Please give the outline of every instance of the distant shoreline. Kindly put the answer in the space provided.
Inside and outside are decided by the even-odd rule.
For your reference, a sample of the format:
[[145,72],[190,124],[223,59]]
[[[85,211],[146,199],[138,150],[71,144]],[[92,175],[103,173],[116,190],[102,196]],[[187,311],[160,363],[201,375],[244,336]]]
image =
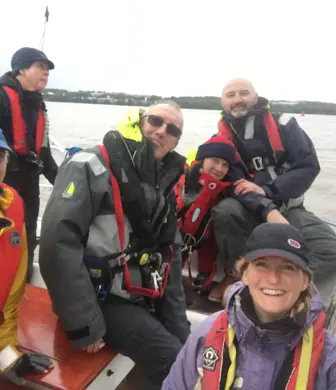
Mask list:
[[[43,94],[45,101],[63,102],[70,103],[99,104],[127,106],[148,106],[161,99],[169,99],[173,100],[183,108],[190,109],[217,110],[221,110],[220,98],[211,96],[199,97],[190,96],[174,97],[165,97],[154,95],[134,95],[122,93],[115,93],[88,91],[80,91],[74,92],[65,90],[51,89],[46,89]],[[336,115],[336,103],[301,101],[294,102],[290,101],[270,101],[272,112],[287,113],[298,113],[328,115]]]

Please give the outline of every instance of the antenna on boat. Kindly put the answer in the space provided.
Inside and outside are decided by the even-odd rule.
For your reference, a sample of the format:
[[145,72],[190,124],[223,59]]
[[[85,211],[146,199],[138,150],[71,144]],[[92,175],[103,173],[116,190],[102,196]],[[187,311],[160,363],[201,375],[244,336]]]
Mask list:
[[43,51],[44,47],[45,40],[46,30],[47,23],[49,19],[49,13],[48,6],[46,6],[44,17],[45,17],[45,21],[44,25],[43,34],[40,43],[40,50]]

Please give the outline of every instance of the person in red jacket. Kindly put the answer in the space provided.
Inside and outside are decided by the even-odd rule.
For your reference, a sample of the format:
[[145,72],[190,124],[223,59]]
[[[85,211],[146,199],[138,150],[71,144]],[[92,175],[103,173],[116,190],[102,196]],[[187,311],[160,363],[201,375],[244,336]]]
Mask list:
[[12,152],[6,141],[1,128],[0,131],[0,373],[6,374],[11,373],[11,377],[16,377],[21,375],[28,371],[44,373],[51,367],[51,361],[47,357],[34,354],[24,354],[17,349],[17,318],[19,313],[18,306],[24,295],[24,291],[26,278],[28,253],[24,219],[24,212],[22,199],[14,189],[3,183],[6,172],[7,164],[9,156]]
[[[282,216],[272,201],[260,194],[253,192],[236,196],[234,192],[234,184],[248,177],[241,163],[240,158],[233,143],[224,136],[217,135],[212,137],[198,148],[195,159],[174,190],[177,197],[179,224],[184,241],[184,260],[189,259],[193,251],[198,251],[198,276],[194,282],[194,287],[202,293],[209,293],[209,288],[213,287],[209,295],[210,301],[221,302],[225,287],[235,281],[234,268],[234,259],[223,256],[218,256],[218,245],[222,240],[221,232],[214,230],[211,217],[212,209],[219,201],[227,197],[234,197],[247,209],[255,215],[256,224],[266,221],[273,222],[287,223],[286,219]],[[214,287],[212,283],[215,280],[220,283]]]

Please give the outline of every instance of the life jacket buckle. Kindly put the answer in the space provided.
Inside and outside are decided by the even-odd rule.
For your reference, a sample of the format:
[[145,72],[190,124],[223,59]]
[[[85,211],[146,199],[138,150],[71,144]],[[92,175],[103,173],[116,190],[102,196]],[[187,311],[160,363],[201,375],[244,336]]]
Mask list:
[[183,239],[183,245],[182,252],[183,252],[189,249],[189,250],[194,247],[197,243],[196,238],[192,235],[188,233],[185,233]]
[[263,158],[259,156],[252,158],[252,163],[254,167],[255,170],[258,171],[264,170],[265,168],[263,160]]
[[160,290],[161,285],[163,280],[162,275],[161,277],[157,270],[155,270],[155,271],[151,273],[151,279],[153,286],[155,290]]

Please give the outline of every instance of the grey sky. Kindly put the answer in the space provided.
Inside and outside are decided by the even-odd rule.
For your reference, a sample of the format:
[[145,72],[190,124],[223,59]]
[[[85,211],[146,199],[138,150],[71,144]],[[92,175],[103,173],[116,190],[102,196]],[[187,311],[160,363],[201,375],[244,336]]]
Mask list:
[[97,0],[93,1],[65,0],[18,0],[6,3],[5,17],[1,21],[2,38],[8,34],[8,39],[1,40],[0,74],[8,70],[11,56],[15,50],[23,46],[39,46],[43,30],[45,5],[49,6],[50,16],[46,35],[45,52],[57,67],[52,73],[48,87],[166,95],[220,95],[223,83],[233,77],[246,77],[253,81],[259,94],[274,99],[300,99],[329,101],[336,102],[336,57],[334,48],[336,3],[331,0],[308,1],[304,0],[151,0]]

